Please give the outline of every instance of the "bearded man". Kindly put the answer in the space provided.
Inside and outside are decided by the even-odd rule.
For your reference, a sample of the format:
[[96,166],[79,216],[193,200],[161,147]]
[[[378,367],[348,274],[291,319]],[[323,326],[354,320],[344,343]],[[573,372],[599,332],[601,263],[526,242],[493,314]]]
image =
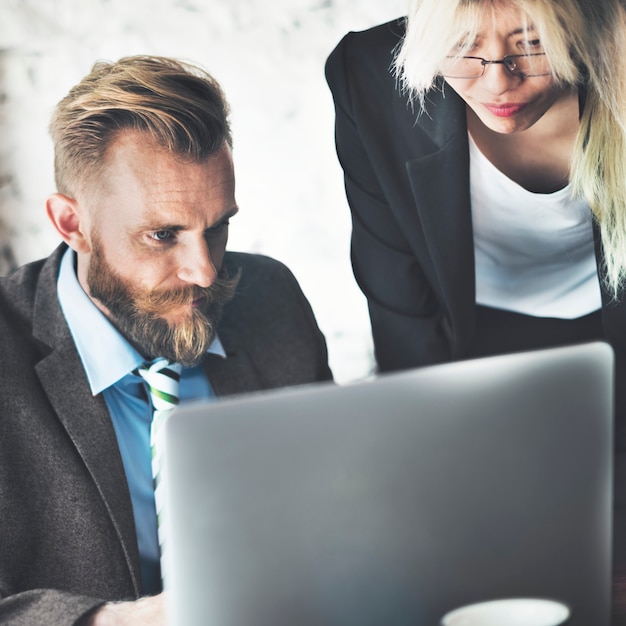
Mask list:
[[152,408],[142,371],[157,368],[179,381],[180,402],[331,379],[325,342],[308,303],[287,267],[265,256],[226,252],[229,222],[238,213],[227,103],[217,82],[202,69],[169,58],[141,56],[99,64],[59,103],[51,120],[57,190],[46,202],[48,216],[64,242],[48,258],[21,267],[11,276],[0,280],[0,334],[2,338],[0,421],[0,623],[31,625],[164,623],[150,443]]

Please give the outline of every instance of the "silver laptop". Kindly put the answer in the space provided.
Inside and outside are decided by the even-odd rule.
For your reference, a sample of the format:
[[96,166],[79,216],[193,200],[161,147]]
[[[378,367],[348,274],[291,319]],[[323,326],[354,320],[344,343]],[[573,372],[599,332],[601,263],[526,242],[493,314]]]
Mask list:
[[394,374],[344,386],[323,384],[262,393],[181,407],[170,416],[165,427],[164,476],[168,504],[169,608],[173,626],[434,626],[453,608],[480,601],[514,597],[548,598],[565,603],[571,610],[570,626],[609,626],[610,610],[613,354],[605,343],[586,344],[448,364]]

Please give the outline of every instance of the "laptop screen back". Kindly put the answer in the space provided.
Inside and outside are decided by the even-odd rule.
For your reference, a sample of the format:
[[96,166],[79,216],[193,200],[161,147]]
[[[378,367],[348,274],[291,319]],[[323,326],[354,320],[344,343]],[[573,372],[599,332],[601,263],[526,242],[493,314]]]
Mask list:
[[596,343],[429,367],[344,386],[322,384],[181,407],[167,420],[164,476],[168,507],[167,548],[170,552],[168,579],[171,620],[175,626],[215,625],[220,626],[366,626],[437,625],[444,614],[460,605],[506,597],[540,597],[564,601],[572,610],[571,626],[608,626],[610,606],[610,536],[612,469],[612,352],[606,344]]

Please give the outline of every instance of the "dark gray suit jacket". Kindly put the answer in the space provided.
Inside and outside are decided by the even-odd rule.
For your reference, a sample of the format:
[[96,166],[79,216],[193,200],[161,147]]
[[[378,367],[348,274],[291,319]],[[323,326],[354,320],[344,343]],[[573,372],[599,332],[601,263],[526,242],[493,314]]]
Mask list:
[[[47,259],[24,266],[0,284],[0,623],[28,626],[70,624],[101,601],[136,598],[142,594],[137,542],[129,493],[113,427],[102,396],[92,397],[87,379],[58,302],[56,284],[60,259],[66,247],[62,246]],[[228,356],[226,360],[209,354],[205,369],[218,396],[330,380],[325,340],[319,330],[309,304],[289,270],[277,261],[258,255],[227,253],[225,264],[243,269],[236,296],[225,308],[219,334]]]

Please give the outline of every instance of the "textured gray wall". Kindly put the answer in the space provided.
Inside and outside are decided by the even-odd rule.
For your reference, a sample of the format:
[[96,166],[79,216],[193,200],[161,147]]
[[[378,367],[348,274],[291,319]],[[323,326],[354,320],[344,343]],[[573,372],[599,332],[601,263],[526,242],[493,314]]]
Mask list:
[[232,107],[238,201],[242,211],[232,223],[230,249],[264,252],[281,260],[291,267],[309,298],[329,344],[331,365],[339,382],[361,379],[372,370],[372,358],[366,304],[352,277],[349,261],[349,212],[344,198],[342,176],[334,153],[332,101],[323,77],[324,60],[343,34],[349,30],[360,30],[404,14],[407,0],[0,0],[0,274],[11,267],[47,254],[59,243],[43,212],[46,195],[54,191],[51,144],[46,130],[53,105],[89,70],[94,61],[141,53],[160,54],[191,60],[202,65],[222,83]]

